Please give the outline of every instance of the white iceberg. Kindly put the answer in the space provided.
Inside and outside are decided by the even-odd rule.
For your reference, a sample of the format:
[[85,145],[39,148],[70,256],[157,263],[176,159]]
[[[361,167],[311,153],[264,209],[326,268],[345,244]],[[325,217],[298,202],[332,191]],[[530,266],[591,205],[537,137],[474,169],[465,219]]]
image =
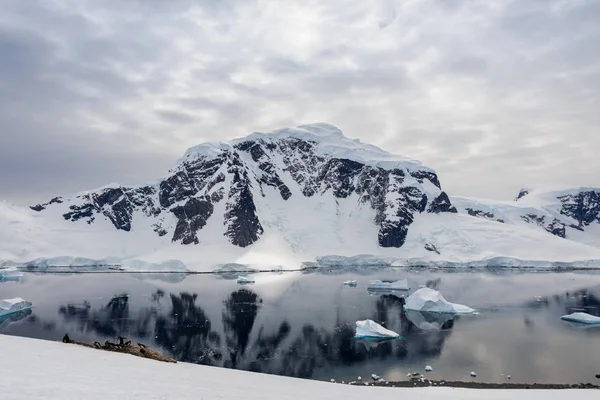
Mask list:
[[13,298],[11,299],[0,300],[0,316],[5,316],[29,309],[32,307],[32,303],[25,300],[21,298]]
[[349,281],[345,281],[342,283],[346,286],[355,287],[357,286],[357,281],[355,280],[347,280]]
[[560,318],[565,321],[578,323],[588,325],[600,325],[600,317],[594,316],[586,313],[580,312],[576,312],[568,315],[561,316]]
[[251,284],[255,283],[255,280],[253,278],[244,276],[238,276],[237,281],[238,284]]
[[4,268],[0,268],[0,282],[4,281],[13,280],[17,280],[22,277],[23,277],[23,273],[18,269],[15,267],[6,267]]
[[387,338],[391,339],[401,337],[398,333],[387,329],[383,327],[379,324],[371,320],[367,319],[362,321],[356,321],[356,329],[355,338]]
[[452,303],[448,302],[439,291],[428,288],[421,288],[409,296],[406,300],[404,307],[405,310],[424,311],[432,313],[461,314],[473,314],[476,310],[464,305]]
[[406,291],[410,289],[407,279],[402,279],[390,282],[388,281],[374,280],[370,280],[367,289],[370,290],[401,290]]

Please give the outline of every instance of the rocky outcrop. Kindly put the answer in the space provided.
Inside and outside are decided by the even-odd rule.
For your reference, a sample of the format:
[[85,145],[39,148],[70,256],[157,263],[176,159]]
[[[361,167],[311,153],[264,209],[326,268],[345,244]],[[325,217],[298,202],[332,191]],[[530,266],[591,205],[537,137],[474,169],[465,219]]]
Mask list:
[[[332,198],[337,202],[356,196],[356,206],[369,208],[374,211],[374,222],[379,228],[377,240],[381,247],[401,247],[404,243],[410,226],[418,213],[453,213],[457,212],[433,171],[410,162],[362,162],[362,153],[380,152],[386,160],[389,156],[377,148],[344,138],[336,128],[325,127],[333,133],[327,138],[329,147],[321,146],[323,124],[307,130],[316,129],[317,135],[298,134],[275,136],[260,134],[227,143],[202,145],[189,150],[165,178],[155,184],[139,187],[118,186],[101,189],[66,199],[57,198],[31,208],[42,213],[47,207],[60,205],[64,209],[63,216],[66,220],[91,224],[99,218],[108,219],[118,230],[131,231],[137,219],[150,218],[148,225],[159,236],[170,236],[171,241],[187,245],[200,243],[199,232],[216,217],[218,221],[215,226],[223,226],[222,233],[230,243],[244,248],[256,242],[264,231],[256,201],[286,201],[321,196]],[[353,146],[362,146],[356,158],[349,149]],[[326,149],[336,148],[336,140],[340,140],[339,151],[330,153]]]
[[576,194],[572,194],[558,197],[562,204],[561,214],[565,215],[572,218],[577,221],[580,228],[587,226],[594,222],[600,223],[600,191],[593,191],[583,191]]
[[467,208],[465,209],[469,215],[481,218],[484,218],[498,222],[502,223],[506,222],[502,219],[498,218],[495,217],[494,213],[490,212],[486,212],[484,211],[471,208]]

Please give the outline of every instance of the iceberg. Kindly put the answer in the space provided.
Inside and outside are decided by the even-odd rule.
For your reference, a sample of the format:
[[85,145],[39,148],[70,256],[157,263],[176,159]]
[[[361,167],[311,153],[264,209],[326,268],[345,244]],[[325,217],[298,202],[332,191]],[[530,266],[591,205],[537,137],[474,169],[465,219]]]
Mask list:
[[11,299],[0,300],[0,317],[2,317],[30,309],[32,307],[32,303],[24,300],[21,298],[13,298]]
[[357,286],[357,281],[355,280],[347,280],[349,281],[345,281],[342,283],[346,286],[355,287]]
[[244,276],[238,276],[237,281],[238,284],[251,284],[255,283],[255,280],[253,278]]
[[12,280],[18,281],[22,276],[23,278],[23,273],[20,271],[15,267],[8,267],[4,268],[0,268],[0,282]]
[[377,290],[401,290],[405,291],[410,290],[407,279],[401,279],[394,281],[370,280],[367,289],[372,291]]
[[594,316],[593,315],[581,312],[576,312],[568,315],[560,316],[561,320],[588,325],[600,325],[600,317]]
[[423,311],[431,313],[460,314],[473,314],[476,310],[473,309],[464,305],[452,303],[448,302],[439,291],[428,288],[421,288],[409,296],[406,300],[404,307],[405,310]]
[[387,329],[383,327],[379,324],[369,319],[361,321],[356,321],[356,329],[355,338],[384,338],[391,339],[401,337],[398,333]]

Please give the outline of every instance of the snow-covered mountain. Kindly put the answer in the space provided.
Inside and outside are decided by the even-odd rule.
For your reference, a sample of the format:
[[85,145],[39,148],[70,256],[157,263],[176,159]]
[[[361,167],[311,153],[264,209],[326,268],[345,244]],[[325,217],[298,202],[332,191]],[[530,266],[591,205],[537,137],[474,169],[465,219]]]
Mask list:
[[[567,262],[600,260],[600,249],[553,236],[544,231],[561,229],[558,223],[535,207],[536,213],[525,211],[528,195],[516,202],[526,215],[543,216],[544,230],[508,216],[511,212],[497,216],[481,202],[459,198],[454,200],[465,213],[459,213],[442,187],[435,172],[416,161],[390,154],[377,147],[346,138],[338,128],[319,123],[265,133],[257,133],[227,142],[202,144],[189,149],[164,178],[141,186],[110,185],[71,196],[57,197],[27,209],[0,202],[0,222],[7,228],[0,230],[0,263],[24,263],[28,265],[116,263],[131,268],[144,269],[161,265],[169,269],[213,269],[217,264],[232,263],[296,267],[303,261],[319,260],[328,264],[377,262],[428,263],[516,263],[527,264],[551,261]],[[557,221],[580,227],[594,219],[577,207],[578,198],[573,197],[573,206],[560,208],[572,213]]]
[[505,202],[459,197],[452,197],[452,202],[459,210],[473,216],[503,223],[536,228],[556,236],[595,246],[600,248],[600,188],[578,187],[574,188],[550,188],[522,189],[514,200]]

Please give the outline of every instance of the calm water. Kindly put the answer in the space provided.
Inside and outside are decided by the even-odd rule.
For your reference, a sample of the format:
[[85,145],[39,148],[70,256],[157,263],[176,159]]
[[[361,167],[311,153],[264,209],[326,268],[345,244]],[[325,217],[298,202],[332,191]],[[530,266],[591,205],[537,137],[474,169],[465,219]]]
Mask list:
[[[432,379],[471,380],[470,371],[476,371],[478,381],[503,382],[510,373],[513,382],[565,383],[594,382],[594,375],[600,373],[600,328],[582,329],[561,321],[558,316],[579,309],[600,316],[600,275],[577,273],[447,273],[428,271],[381,270],[338,274],[314,273],[257,274],[255,285],[239,286],[233,278],[210,275],[142,275],[134,274],[42,275],[28,274],[17,282],[0,282],[0,298],[20,296],[35,303],[32,313],[16,321],[0,322],[0,333],[57,340],[67,333],[74,339],[91,342],[113,339],[120,335],[152,346],[181,361],[315,379],[346,381],[377,374],[388,380],[404,380],[408,372],[421,372],[427,364],[435,369],[426,375]],[[406,314],[402,310],[403,298],[393,294],[373,295],[366,292],[368,279],[391,279],[406,277],[413,288],[426,285],[440,289],[448,300],[480,309],[482,314],[447,320],[417,313]],[[402,339],[379,343],[353,340],[355,320],[370,318],[401,334]],[[442,330],[423,330],[429,321],[442,325]],[[342,281],[356,278],[358,288],[343,287]]]

